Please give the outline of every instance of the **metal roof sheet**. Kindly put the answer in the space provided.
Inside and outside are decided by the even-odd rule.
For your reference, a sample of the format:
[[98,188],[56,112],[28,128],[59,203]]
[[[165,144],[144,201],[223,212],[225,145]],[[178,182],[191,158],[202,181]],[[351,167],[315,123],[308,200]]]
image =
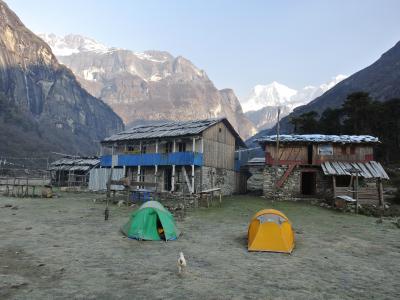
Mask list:
[[373,161],[363,163],[361,162],[345,162],[332,161],[328,162],[323,162],[321,166],[323,171],[325,175],[336,175],[340,176],[347,175],[351,175],[349,170],[354,168],[360,171],[359,176],[366,178],[376,178],[389,179],[389,177],[379,162]]
[[107,143],[130,140],[153,139],[157,138],[170,137],[187,136],[199,134],[210,127],[222,121],[229,128],[236,138],[239,145],[245,147],[246,146],[238,134],[226,118],[210,118],[210,119],[187,121],[179,121],[157,122],[143,124],[135,126],[129,129],[113,135],[103,140],[102,143]]
[[72,158],[66,157],[61,159],[60,159],[51,163],[49,167],[49,170],[88,170],[100,164],[100,159],[94,157],[86,158]]
[[247,165],[264,165],[265,163],[265,157],[255,157],[251,159],[247,162]]
[[[310,134],[305,135],[280,135],[279,138],[280,143],[291,142],[297,142],[320,143],[343,143],[341,144],[350,143],[379,143],[379,138],[368,135],[332,135]],[[276,142],[277,136],[275,135],[271,135],[269,136],[265,136],[255,140],[261,144],[263,143]]]

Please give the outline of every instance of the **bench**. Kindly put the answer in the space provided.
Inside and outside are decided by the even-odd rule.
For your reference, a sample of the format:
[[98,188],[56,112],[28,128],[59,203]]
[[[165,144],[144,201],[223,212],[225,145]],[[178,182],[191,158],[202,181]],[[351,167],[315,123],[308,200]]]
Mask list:
[[202,200],[204,196],[207,202],[207,207],[210,207],[210,200],[212,201],[214,194],[214,192],[219,192],[219,205],[223,204],[222,203],[222,193],[221,188],[214,188],[210,189],[207,189],[199,192],[200,196],[200,197]]

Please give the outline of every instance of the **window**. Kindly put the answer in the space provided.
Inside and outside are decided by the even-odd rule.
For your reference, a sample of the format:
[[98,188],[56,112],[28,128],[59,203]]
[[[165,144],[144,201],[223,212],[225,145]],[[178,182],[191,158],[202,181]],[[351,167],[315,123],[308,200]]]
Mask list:
[[222,128],[219,128],[219,132],[221,133],[222,132]]
[[182,152],[186,152],[186,143],[181,142],[179,143],[178,144],[178,148],[179,150],[177,151]]
[[355,146],[351,146],[350,149],[350,154],[354,155],[356,151]]
[[173,147],[173,143],[171,142],[167,142],[165,145],[165,152],[168,153],[172,152]]
[[141,182],[145,182],[145,169],[143,168],[141,168],[139,177],[139,181]]
[[136,153],[136,151],[135,146],[131,145],[127,146],[127,152],[130,153]]
[[351,179],[351,176],[344,175],[342,176],[336,176],[336,186],[339,187],[349,187]]
[[344,144],[342,147],[341,145],[341,151],[342,155],[346,155],[347,153],[347,148]]

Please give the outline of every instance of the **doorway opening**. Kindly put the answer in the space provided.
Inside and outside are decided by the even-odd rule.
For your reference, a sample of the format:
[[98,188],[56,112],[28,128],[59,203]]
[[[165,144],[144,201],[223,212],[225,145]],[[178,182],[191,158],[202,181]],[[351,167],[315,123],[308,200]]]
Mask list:
[[302,172],[301,175],[301,193],[304,195],[315,195],[316,193],[316,173],[314,172]]
[[312,164],[313,163],[312,159],[313,161],[313,146],[314,145],[310,144],[307,146],[308,160],[308,164]]
[[166,191],[170,191],[172,188],[171,179],[172,181],[172,168],[170,167],[168,167],[164,169],[164,190]]

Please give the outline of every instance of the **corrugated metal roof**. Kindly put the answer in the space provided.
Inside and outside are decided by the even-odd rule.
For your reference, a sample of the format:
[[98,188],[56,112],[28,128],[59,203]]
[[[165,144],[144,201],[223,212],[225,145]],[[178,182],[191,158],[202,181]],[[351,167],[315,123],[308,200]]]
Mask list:
[[[320,143],[341,143],[343,144],[348,143],[379,143],[379,138],[367,135],[332,135],[310,134],[305,135],[280,135],[278,140],[282,143],[289,142],[297,142]],[[260,143],[276,142],[277,136],[275,135],[271,135],[269,136],[265,136],[255,140]]]
[[67,157],[60,159],[51,163],[49,167],[49,170],[69,170],[74,171],[79,170],[86,171],[100,164],[100,159],[94,157],[84,158],[72,158]]
[[257,157],[250,159],[247,163],[247,165],[265,165],[265,157]]
[[358,162],[351,162],[353,163],[345,162],[331,161],[329,162],[324,162],[321,166],[323,171],[325,175],[339,175],[337,176],[346,175],[351,175],[349,170],[354,168],[360,171],[359,176],[366,178],[376,178],[389,179],[389,177],[379,162],[373,161],[368,162],[364,163]]
[[240,146],[246,147],[243,141],[235,130],[226,118],[212,118],[210,119],[187,121],[174,121],[149,123],[135,126],[129,129],[111,136],[103,140],[102,143],[107,143],[130,140],[153,139],[157,138],[170,137],[187,136],[199,134],[208,128],[222,121],[229,128],[236,138]]

